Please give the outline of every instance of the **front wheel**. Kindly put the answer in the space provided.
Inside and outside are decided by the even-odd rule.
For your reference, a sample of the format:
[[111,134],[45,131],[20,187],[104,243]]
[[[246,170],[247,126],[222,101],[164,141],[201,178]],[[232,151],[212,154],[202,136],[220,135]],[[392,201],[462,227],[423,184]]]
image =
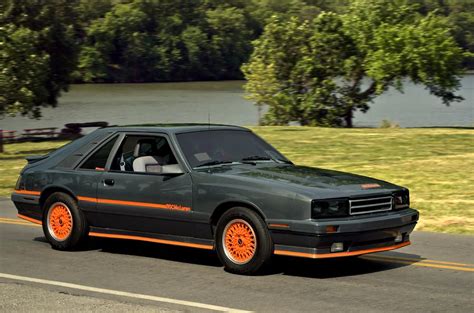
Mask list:
[[63,250],[71,250],[77,248],[86,239],[88,231],[86,220],[82,212],[78,207],[77,202],[68,194],[57,192],[49,196],[45,202],[43,214],[43,230],[46,237],[54,249]]
[[224,213],[218,222],[216,232],[216,245],[219,258],[229,272],[240,274],[251,274],[255,273],[271,260],[273,249],[273,244],[265,223],[257,213],[245,208],[235,207]]

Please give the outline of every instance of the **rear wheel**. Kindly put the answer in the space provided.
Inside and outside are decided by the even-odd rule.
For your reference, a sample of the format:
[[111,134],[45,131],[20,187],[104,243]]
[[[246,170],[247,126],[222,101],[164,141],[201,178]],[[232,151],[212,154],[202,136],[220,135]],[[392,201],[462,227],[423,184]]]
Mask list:
[[86,220],[82,212],[78,207],[76,201],[72,197],[65,193],[57,192],[49,196],[43,207],[43,230],[46,237],[54,249],[63,250],[70,250],[78,247],[86,239],[88,230]]
[[216,245],[219,258],[229,272],[240,274],[251,274],[255,273],[271,260],[273,249],[272,240],[264,222],[260,216],[251,210],[245,208],[235,207],[224,213],[218,222],[216,232]]

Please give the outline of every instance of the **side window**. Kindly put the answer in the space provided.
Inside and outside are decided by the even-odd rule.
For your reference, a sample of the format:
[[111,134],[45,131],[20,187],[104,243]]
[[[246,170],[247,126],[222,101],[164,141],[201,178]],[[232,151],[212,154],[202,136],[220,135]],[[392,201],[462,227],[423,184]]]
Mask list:
[[158,174],[162,172],[162,167],[166,165],[174,165],[178,163],[166,138],[161,136],[136,136],[132,135],[125,137],[112,162],[111,170],[127,172],[141,172],[156,173]]
[[100,169],[98,170],[104,169],[105,166],[109,155],[117,139],[117,136],[110,140],[104,145],[94,153],[82,164],[81,168],[84,169]]

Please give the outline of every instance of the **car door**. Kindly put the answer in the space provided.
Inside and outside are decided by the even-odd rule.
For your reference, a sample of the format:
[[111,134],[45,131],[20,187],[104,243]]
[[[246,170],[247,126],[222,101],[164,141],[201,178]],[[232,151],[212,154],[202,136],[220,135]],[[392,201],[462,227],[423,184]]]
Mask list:
[[[97,187],[102,178],[103,172],[109,158],[111,152],[119,139],[119,135],[113,134],[98,142],[94,140],[89,144],[81,149],[87,149],[91,150],[89,154],[85,156],[84,160],[80,162],[75,171],[64,171],[57,175],[57,180],[74,192],[79,202],[79,206],[85,214],[90,224],[94,226],[97,207]],[[81,157],[84,151],[80,149],[77,153],[63,162],[74,162],[75,158]],[[90,146],[96,146],[91,149]]]
[[[124,133],[112,153],[97,189],[97,209],[99,217],[97,226],[132,231],[185,236],[193,236],[192,199],[192,183],[190,174],[184,171],[185,167],[178,163],[175,152],[166,134],[155,134],[157,135]],[[167,166],[182,169],[182,173],[178,174],[163,173],[162,169]],[[145,171],[141,160],[156,160],[156,164],[152,162],[145,165]]]

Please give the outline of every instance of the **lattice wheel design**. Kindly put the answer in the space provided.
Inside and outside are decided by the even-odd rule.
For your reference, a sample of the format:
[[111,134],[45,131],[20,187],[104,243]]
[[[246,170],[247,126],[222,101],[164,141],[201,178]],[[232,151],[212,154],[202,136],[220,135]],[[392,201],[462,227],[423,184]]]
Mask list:
[[256,252],[257,244],[257,239],[254,231],[251,225],[243,219],[236,219],[230,221],[225,227],[222,240],[225,254],[231,261],[237,264],[246,264],[252,259]]
[[47,220],[49,233],[55,240],[59,241],[63,241],[67,239],[71,235],[73,227],[73,220],[71,212],[67,205],[63,203],[59,202],[53,204],[50,208],[48,212]]

